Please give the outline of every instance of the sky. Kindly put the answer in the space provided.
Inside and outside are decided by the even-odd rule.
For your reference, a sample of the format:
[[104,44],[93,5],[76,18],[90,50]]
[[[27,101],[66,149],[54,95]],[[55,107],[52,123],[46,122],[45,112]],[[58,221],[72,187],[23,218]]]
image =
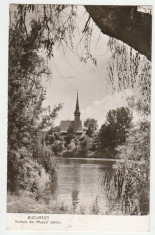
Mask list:
[[[107,82],[107,72],[108,62],[111,56],[109,49],[107,45],[109,37],[101,33],[99,29],[93,24],[93,31],[90,45],[92,54],[97,61],[97,67],[90,60],[86,63],[81,62],[78,55],[76,55],[68,48],[63,49],[59,47],[54,47],[54,56],[48,63],[48,67],[52,74],[51,79],[43,83],[47,91],[46,95],[46,99],[44,102],[45,106],[49,105],[53,107],[59,103],[63,103],[63,107],[55,121],[55,125],[59,125],[61,120],[73,120],[76,102],[77,89],[79,93],[79,103],[81,115],[81,119],[83,123],[87,118],[94,118],[98,121],[98,125],[101,126],[105,122],[107,113],[111,109],[115,109],[122,106],[127,106],[126,98],[134,94],[134,91],[130,90],[131,89],[126,90],[112,94],[111,89],[109,89]],[[78,12],[77,24],[78,30],[75,30],[74,47],[80,56],[81,50],[82,44],[83,43],[79,44],[80,38],[79,31],[81,32],[83,28],[87,18],[83,7],[79,7]]]

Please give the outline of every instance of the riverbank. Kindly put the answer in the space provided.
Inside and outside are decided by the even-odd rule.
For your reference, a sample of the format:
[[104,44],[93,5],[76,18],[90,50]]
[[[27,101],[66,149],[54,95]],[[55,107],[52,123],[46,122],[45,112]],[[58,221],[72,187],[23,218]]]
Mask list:
[[25,191],[21,190],[19,193],[19,195],[15,195],[8,193],[7,198],[7,213],[32,213],[51,214],[69,214],[74,212],[70,210],[62,204],[60,204],[53,202],[53,204],[49,204],[49,200],[50,199],[46,198],[36,201],[32,193]]
[[[7,213],[24,213],[51,214],[88,214],[88,213],[86,213],[86,208],[81,206],[76,212],[74,207],[69,207],[65,205],[61,201],[61,203],[54,201],[50,200],[50,203],[47,197],[47,199],[43,199],[36,201],[31,192],[21,190],[19,193],[19,195],[15,195],[8,193],[7,198]],[[99,207],[96,200],[92,206],[90,210],[89,214],[100,214],[99,211]],[[105,214],[108,215],[107,211]]]
[[74,150],[70,150],[63,152],[61,155],[62,158],[81,158],[82,155],[82,158],[87,159],[87,158],[92,159],[90,158],[97,159],[106,159],[104,160],[110,159],[114,160],[118,158],[116,158],[117,154],[117,151],[115,150],[108,150],[103,152],[89,151],[88,152],[84,154],[80,153],[80,154],[75,152]]
[[102,161],[106,161],[113,162],[121,160],[119,159],[115,159],[101,158],[95,158],[83,157],[85,158],[78,157],[80,158],[76,157],[71,157],[65,158],[67,157],[63,157],[60,159],[64,159],[75,160],[73,159],[78,160],[88,160],[92,161],[90,160]]
[[57,181],[53,184],[49,193],[40,194],[38,198],[35,193],[28,191],[20,190],[18,195],[8,193],[7,202],[8,200],[7,209],[7,213],[34,213],[57,214],[101,214],[107,215],[112,213],[109,210],[110,206],[105,192],[104,185],[104,177],[107,170],[111,170],[111,168],[115,160],[113,159],[97,159],[71,158],[65,159],[63,158],[58,161],[57,168]]

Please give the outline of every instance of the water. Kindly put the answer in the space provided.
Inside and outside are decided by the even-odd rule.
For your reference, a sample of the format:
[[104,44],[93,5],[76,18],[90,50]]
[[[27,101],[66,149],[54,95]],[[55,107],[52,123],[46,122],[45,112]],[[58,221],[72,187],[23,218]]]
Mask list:
[[57,175],[58,175],[57,183],[55,185],[53,189],[52,196],[52,202],[54,201],[57,205],[61,206],[62,210],[64,210],[64,213],[91,214],[108,214],[108,204],[103,183],[105,169],[109,168],[110,169],[113,163],[113,162],[107,160],[107,161],[100,159],[61,159],[58,165]]

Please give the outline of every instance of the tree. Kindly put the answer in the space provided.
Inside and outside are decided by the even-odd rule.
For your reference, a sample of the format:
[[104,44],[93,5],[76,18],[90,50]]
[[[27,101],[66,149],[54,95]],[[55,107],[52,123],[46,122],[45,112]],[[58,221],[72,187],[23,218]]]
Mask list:
[[67,131],[67,135],[65,137],[66,145],[68,146],[73,138],[75,137],[75,129],[73,124],[70,124],[68,130]]
[[58,140],[58,141],[61,140],[62,140],[62,136],[61,135],[59,126],[53,126],[50,128],[51,129],[47,131],[45,136],[45,140],[47,145],[51,145],[55,143],[54,142]]
[[90,16],[103,33],[122,41],[133,48],[137,51],[144,55],[150,60],[151,60],[151,48],[152,22],[152,18],[151,14],[141,12],[137,11],[137,7],[135,6],[95,6],[85,5],[85,7]]
[[[91,34],[91,31],[89,26],[91,18],[99,28],[101,32],[117,39],[120,40],[133,48],[137,51],[144,55],[151,61],[151,50],[152,18],[151,14],[146,13],[138,11],[136,6],[97,6],[85,5],[85,8],[88,13],[88,19],[83,30],[83,34],[87,37],[87,42],[89,41],[88,38]],[[77,7],[72,5],[27,5],[19,4],[17,8],[19,16],[18,22],[21,27],[25,30],[25,34],[27,34],[27,27],[25,22],[27,18],[27,13],[31,11],[32,18],[31,22],[35,22],[39,24],[40,30],[40,35],[42,44],[47,50],[47,54],[52,57],[53,53],[53,47],[57,41],[60,44],[64,43],[73,50],[73,34],[76,27],[75,21],[77,14]],[[92,59],[91,53],[87,51],[87,56]],[[86,50],[88,49],[88,45],[85,46]]]
[[90,137],[92,137],[92,136],[97,129],[98,125],[97,124],[97,120],[96,120],[92,118],[93,119],[89,118],[84,122],[84,127],[87,135]]
[[[25,179],[23,176],[27,165],[30,165],[31,171],[33,171],[32,167],[37,160],[40,167],[44,168],[49,175],[53,173],[51,153],[45,144],[44,137],[45,129],[53,124],[53,121],[56,117],[58,112],[61,108],[61,105],[56,106],[52,111],[50,107],[44,108],[42,104],[45,97],[45,89],[43,88],[41,79],[45,76],[49,75],[47,68],[44,62],[44,58],[39,55],[38,51],[41,45],[38,41],[38,36],[40,32],[38,23],[34,22],[31,22],[31,28],[29,32],[26,32],[19,23],[15,16],[14,23],[10,24],[9,33],[9,60],[8,83],[8,187],[11,186],[13,191],[18,191],[18,189],[23,183]],[[24,154],[22,153],[24,148]],[[48,161],[48,167],[46,166]]]
[[115,109],[117,110],[110,110],[107,115],[105,124],[102,125],[98,135],[99,140],[101,144],[102,148],[109,148],[114,150],[118,145],[123,144],[125,143],[127,136],[131,127],[133,117],[128,107],[122,107],[120,108]]
[[134,128],[131,129],[130,134],[126,139],[125,145],[119,145],[117,149],[118,153],[118,157],[122,160],[117,162],[113,165],[113,169],[107,170],[105,177],[105,184],[107,192],[113,204],[113,211],[117,207],[116,212],[119,207],[123,214],[136,215],[147,215],[149,212],[149,198],[150,176],[150,123],[146,122],[142,122],[136,129]]
[[80,150],[78,154],[79,154],[79,156],[83,158],[83,157],[87,157],[88,150],[87,147],[87,140],[82,140],[84,141],[80,141]]
[[63,149],[63,140],[62,135],[61,135],[59,126],[53,127],[55,126],[51,127],[49,131],[46,132],[45,139],[46,145],[49,146],[49,147],[52,151],[54,154],[54,156],[59,156]]
[[[109,63],[107,80],[113,85],[114,89],[130,88],[137,84],[139,88],[143,82],[143,76],[139,76],[139,68],[145,72],[145,67],[151,67],[151,65],[147,59],[151,60],[151,30],[152,19],[151,12],[147,13],[139,10],[139,7],[133,6],[93,6],[87,5],[85,8],[88,14],[88,18],[83,29],[80,33],[80,39],[79,43],[83,43],[83,50],[82,54],[78,54],[76,49],[79,44],[75,45],[74,38],[75,29],[77,29],[76,20],[78,16],[77,7],[76,5],[35,5],[19,4],[21,5],[13,5],[17,11],[15,16],[19,29],[21,29],[28,42],[31,43],[32,38],[28,35],[30,31],[34,32],[34,36],[35,40],[38,44],[38,48],[44,48],[47,62],[53,55],[53,48],[56,46],[60,46],[64,53],[66,47],[79,57],[80,60],[86,63],[89,59],[96,65],[97,61],[92,55],[90,50],[91,36],[93,32],[92,25],[92,19],[104,34],[105,33],[111,37],[108,44],[112,54],[112,58]],[[14,17],[10,7],[10,25],[14,23]],[[141,56],[140,53],[145,55],[146,57]],[[121,44],[120,40],[126,44]],[[146,84],[148,80],[144,78]],[[136,52],[132,49],[138,50]],[[144,66],[140,67],[142,63]],[[118,84],[115,83],[117,79]],[[127,47],[128,44],[131,48]],[[31,15],[31,20],[29,16],[29,15]],[[113,38],[120,39],[116,40]]]

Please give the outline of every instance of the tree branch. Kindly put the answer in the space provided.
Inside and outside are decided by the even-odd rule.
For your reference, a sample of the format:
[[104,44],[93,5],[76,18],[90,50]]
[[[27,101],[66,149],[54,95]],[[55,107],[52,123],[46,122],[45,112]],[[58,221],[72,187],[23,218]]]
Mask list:
[[152,16],[149,14],[141,12],[139,12],[132,8],[137,8],[133,6],[97,6],[85,5],[85,9],[86,9],[90,16],[103,33],[109,35],[107,36],[113,37],[127,44],[144,55],[151,61],[151,51],[152,31]]

